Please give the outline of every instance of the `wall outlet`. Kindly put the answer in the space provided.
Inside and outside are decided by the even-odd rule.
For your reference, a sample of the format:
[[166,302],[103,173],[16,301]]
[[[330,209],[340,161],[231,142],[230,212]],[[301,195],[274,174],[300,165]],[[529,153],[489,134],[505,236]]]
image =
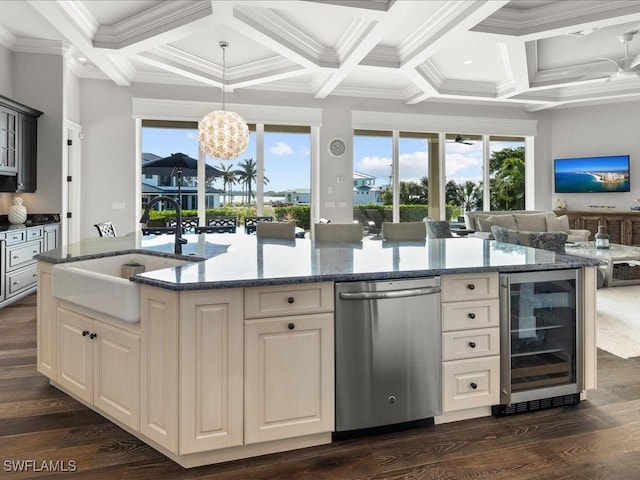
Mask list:
[[328,194],[332,194],[333,193],[333,189],[332,186],[328,186],[327,191]]
[[112,209],[125,209],[126,207],[126,203],[124,202],[113,202],[112,205]]
[[336,180],[338,184],[343,184],[344,180],[344,177],[340,176],[339,175],[336,179]]
[[335,208],[335,202],[325,202],[325,208]]

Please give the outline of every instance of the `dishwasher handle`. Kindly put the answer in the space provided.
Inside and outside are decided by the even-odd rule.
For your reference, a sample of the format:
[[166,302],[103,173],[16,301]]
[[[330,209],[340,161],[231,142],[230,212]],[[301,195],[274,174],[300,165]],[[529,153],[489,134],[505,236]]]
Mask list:
[[424,288],[409,289],[375,292],[355,292],[351,293],[343,292],[339,292],[339,298],[345,300],[362,300],[399,298],[440,293],[441,289],[440,287],[422,287]]

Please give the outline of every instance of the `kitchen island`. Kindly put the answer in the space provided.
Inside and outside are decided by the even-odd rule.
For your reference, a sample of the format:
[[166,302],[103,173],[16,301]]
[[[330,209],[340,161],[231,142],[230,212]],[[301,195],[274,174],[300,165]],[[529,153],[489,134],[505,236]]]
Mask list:
[[[244,234],[189,234],[184,259],[192,256],[194,263],[137,274],[130,279],[141,286],[141,322],[129,323],[58,298],[53,295],[56,265],[139,252],[172,257],[172,236],[130,237],[93,239],[39,255],[38,324],[38,368],[55,385],[140,438],[180,464],[187,467],[329,443],[334,427],[334,283],[343,281],[441,277],[443,286],[442,315],[455,323],[461,312],[466,323],[451,330],[477,336],[484,349],[459,359],[447,357],[437,368],[443,369],[443,414],[435,418],[436,423],[489,415],[491,406],[499,402],[500,352],[495,333],[500,321],[498,309],[498,273],[579,269],[582,273],[584,389],[595,388],[595,260],[473,238],[461,238],[395,243],[367,240],[357,244],[317,243],[306,239],[266,241]],[[472,322],[467,317],[468,308],[475,308]],[[449,331],[443,341],[453,338]]]

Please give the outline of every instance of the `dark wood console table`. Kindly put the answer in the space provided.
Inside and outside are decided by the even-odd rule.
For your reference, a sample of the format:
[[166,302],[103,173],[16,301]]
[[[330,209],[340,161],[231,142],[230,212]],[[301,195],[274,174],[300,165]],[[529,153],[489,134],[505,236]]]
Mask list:
[[599,225],[606,225],[612,243],[624,245],[640,245],[640,211],[628,211],[624,212],[620,211],[603,212],[595,211],[556,211],[557,216],[567,215],[569,219],[570,228],[575,229],[586,229],[591,231],[590,240],[593,240]]

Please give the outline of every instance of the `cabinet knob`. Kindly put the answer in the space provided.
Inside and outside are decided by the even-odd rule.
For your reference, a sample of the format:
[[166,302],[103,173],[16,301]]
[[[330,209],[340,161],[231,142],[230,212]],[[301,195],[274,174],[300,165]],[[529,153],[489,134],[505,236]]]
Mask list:
[[475,382],[471,382],[473,383],[470,383],[470,387],[474,390],[478,388],[478,386]]
[[468,317],[471,319],[475,319],[476,317],[475,313],[472,312],[468,314]]
[[13,285],[18,285],[21,283],[19,281],[15,281],[14,280]]
[[95,333],[91,333],[90,335],[90,339],[95,339],[97,336],[97,334]]
[[467,287],[469,290],[473,290],[475,289],[475,285],[473,284],[468,284]]
[[287,301],[288,301],[289,304],[293,304],[295,301],[294,297],[288,297]]
[[289,330],[293,330],[295,328],[295,324],[292,322],[288,324],[288,328]]
[[11,258],[15,259],[19,259],[20,257],[16,255],[15,255]]
[[83,330],[82,334],[83,336],[87,336],[89,333],[89,331],[85,330]]
[[470,348],[474,348],[476,347],[476,343],[474,342],[469,342],[469,344],[468,344]]

